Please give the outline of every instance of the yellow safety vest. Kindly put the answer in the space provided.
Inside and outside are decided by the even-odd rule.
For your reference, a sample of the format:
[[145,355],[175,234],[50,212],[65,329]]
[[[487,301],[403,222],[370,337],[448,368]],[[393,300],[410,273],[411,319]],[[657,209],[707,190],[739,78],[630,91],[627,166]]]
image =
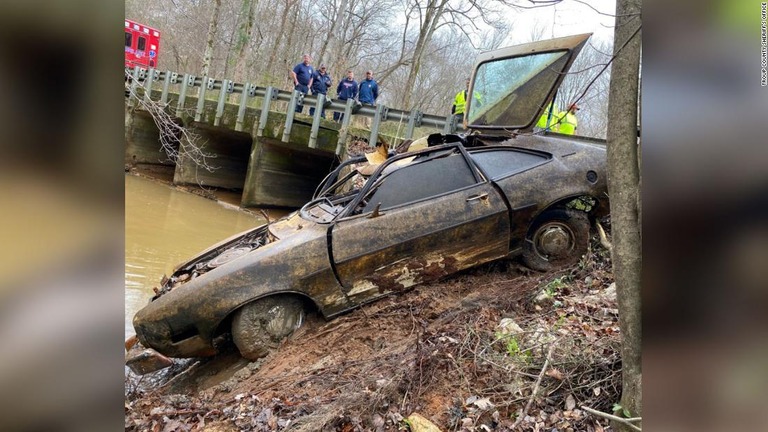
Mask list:
[[466,90],[461,90],[456,96],[454,102],[455,109],[454,113],[455,115],[462,114],[464,113],[465,109],[466,102],[466,98],[465,96]]
[[547,109],[544,112],[537,122],[536,126],[542,129],[546,128],[547,120],[549,116],[550,110],[553,112],[552,118],[550,120],[550,130],[557,131],[558,126],[560,126],[556,124],[557,119],[557,115],[553,113],[558,113],[559,111],[556,105],[548,105]]
[[573,135],[577,127],[577,119],[575,115],[568,111],[566,112],[561,112],[557,117],[561,119],[559,123],[559,133],[564,134]]

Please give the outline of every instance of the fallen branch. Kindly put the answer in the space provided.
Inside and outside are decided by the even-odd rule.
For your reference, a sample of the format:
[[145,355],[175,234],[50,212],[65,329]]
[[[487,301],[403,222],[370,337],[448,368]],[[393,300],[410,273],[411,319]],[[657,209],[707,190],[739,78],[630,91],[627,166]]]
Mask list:
[[205,413],[208,411],[204,409],[183,409],[181,410],[175,410],[152,413],[148,414],[152,417],[165,416],[169,417],[173,417],[183,415],[196,414]]
[[539,374],[536,382],[533,389],[530,397],[525,407],[511,428],[512,430],[516,429],[526,416],[534,400],[539,388],[544,375],[549,365],[551,356],[554,349],[559,339],[552,342],[548,351],[546,357],[544,364]]
[[591,407],[582,406],[581,408],[585,411],[591,414],[611,420],[621,423],[628,426],[634,430],[641,432],[643,430],[636,425],[635,425],[630,422],[638,422],[643,419],[640,417],[628,418],[624,418],[592,409]]

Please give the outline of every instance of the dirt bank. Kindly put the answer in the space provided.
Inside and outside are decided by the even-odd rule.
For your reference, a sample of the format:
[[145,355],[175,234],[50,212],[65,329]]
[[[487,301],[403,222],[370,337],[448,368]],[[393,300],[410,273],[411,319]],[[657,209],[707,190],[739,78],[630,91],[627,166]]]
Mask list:
[[[437,283],[422,286],[403,294],[389,297],[328,322],[314,316],[275,352],[258,362],[248,363],[233,350],[215,359],[182,361],[174,370],[144,377],[140,382],[133,377],[126,380],[126,430],[245,430],[249,431],[286,430],[392,431],[407,427],[403,419],[416,411],[444,430],[513,430],[530,430],[593,431],[610,430],[605,422],[584,412],[582,405],[608,412],[621,394],[618,319],[607,253],[593,241],[593,251],[575,267],[555,273],[535,273],[510,260],[476,268]],[[538,382],[536,397],[531,395]]]

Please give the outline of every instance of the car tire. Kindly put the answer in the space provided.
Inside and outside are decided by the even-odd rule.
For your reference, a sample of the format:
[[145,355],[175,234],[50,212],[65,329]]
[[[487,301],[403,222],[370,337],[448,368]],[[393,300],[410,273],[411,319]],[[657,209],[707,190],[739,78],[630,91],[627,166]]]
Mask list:
[[255,301],[244,306],[235,312],[232,323],[232,334],[234,342],[243,357],[250,360],[256,360],[266,356],[269,352],[277,347],[281,341],[302,325],[305,317],[305,309],[302,300],[294,296],[272,296]]
[[535,270],[548,271],[577,263],[588,250],[590,224],[586,214],[581,211],[570,209],[552,209],[544,212],[531,226],[524,242],[523,251],[523,260],[527,266]]

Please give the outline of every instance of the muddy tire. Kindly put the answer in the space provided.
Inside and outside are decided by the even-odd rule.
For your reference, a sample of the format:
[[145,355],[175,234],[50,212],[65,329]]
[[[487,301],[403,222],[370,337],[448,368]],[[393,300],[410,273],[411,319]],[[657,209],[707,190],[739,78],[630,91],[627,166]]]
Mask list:
[[586,213],[577,210],[567,209],[553,209],[544,212],[532,225],[526,237],[523,248],[523,260],[528,267],[541,271],[547,271],[575,264],[588,250],[589,233],[590,225]]
[[272,350],[276,348],[282,340],[302,325],[305,315],[305,309],[302,300],[294,296],[274,296],[258,300],[244,306],[235,313],[232,324],[232,334],[234,342],[243,357],[250,360],[256,360],[265,356]]

